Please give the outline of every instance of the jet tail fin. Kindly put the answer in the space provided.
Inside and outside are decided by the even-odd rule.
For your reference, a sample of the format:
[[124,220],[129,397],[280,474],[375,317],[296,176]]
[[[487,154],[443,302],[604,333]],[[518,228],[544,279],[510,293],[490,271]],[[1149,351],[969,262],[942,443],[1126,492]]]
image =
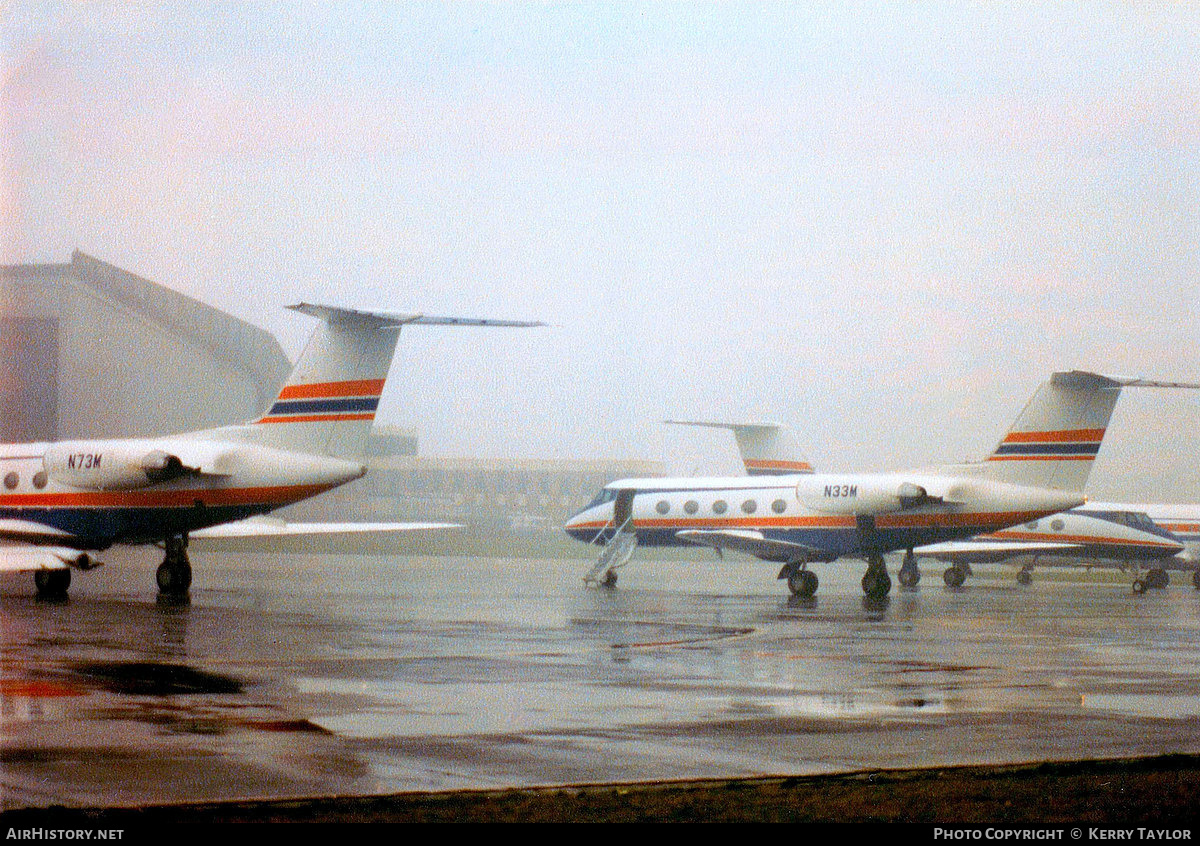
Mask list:
[[402,327],[416,325],[527,327],[545,325],[537,322],[461,318],[356,310],[302,302],[288,307],[321,320],[323,324],[315,331],[275,401],[263,415],[246,426],[249,438],[258,443],[286,450],[322,455],[351,457],[363,454]]
[[1113,410],[1123,387],[1200,388],[1200,384],[1156,381],[1105,376],[1083,371],[1057,372],[1040,387],[986,463],[988,475],[1000,481],[1023,485],[1071,491],[1082,491],[1099,451]]
[[730,429],[734,434],[747,475],[752,476],[775,475],[785,475],[814,472],[812,466],[802,452],[792,430],[783,424],[771,422],[729,422],[682,420],[666,420],[667,424]]

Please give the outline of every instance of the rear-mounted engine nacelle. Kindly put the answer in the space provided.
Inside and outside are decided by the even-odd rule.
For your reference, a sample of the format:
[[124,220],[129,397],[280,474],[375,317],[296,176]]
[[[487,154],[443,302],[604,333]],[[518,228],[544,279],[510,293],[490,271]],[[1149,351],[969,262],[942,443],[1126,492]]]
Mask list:
[[131,490],[170,480],[191,472],[177,456],[141,444],[115,441],[92,441],[88,442],[64,442],[51,445],[44,454],[43,462],[46,475],[56,482],[73,487],[95,490]]
[[800,480],[797,486],[797,496],[804,506],[821,513],[852,515],[873,515],[902,511],[942,500],[937,497],[931,497],[924,486],[891,477],[818,475]]

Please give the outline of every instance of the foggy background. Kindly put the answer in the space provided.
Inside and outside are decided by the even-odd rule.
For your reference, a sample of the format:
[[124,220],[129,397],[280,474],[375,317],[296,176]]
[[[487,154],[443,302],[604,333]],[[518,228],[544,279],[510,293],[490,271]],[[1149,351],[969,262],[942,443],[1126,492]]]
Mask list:
[[[273,331],[294,359],[314,322],[280,307],[299,300],[436,314],[545,320],[552,326],[536,330],[416,329],[405,330],[378,420],[416,428],[423,455],[528,458],[653,458],[680,473],[741,473],[729,433],[662,426],[664,417],[773,419],[792,426],[817,469],[884,469],[985,456],[1050,371],[1077,367],[1151,378],[1200,381],[1197,227],[1200,150],[1200,12],[1184,4],[978,5],[408,4],[16,3],[0,6],[0,263],[65,262],[77,248]],[[1121,397],[1089,489],[1099,499],[1200,502],[1200,394],[1141,390]]]

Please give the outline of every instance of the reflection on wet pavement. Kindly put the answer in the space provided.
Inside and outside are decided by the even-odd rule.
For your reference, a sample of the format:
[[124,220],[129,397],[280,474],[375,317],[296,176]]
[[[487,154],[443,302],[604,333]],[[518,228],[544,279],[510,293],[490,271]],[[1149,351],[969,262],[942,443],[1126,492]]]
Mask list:
[[1003,571],[953,591],[932,583],[869,605],[862,600],[857,565],[825,567],[819,596],[799,602],[786,597],[767,566],[748,561],[642,561],[630,566],[616,590],[587,589],[579,581],[587,562],[556,561],[226,554],[200,557],[190,603],[160,604],[153,593],[152,561],[87,574],[64,603],[39,603],[22,579],[0,582],[0,784],[3,806],[127,803],[782,773],[806,774],[872,768],[1156,754],[1200,750],[1200,596],[1187,585],[1135,596],[1121,581],[1047,580],[1019,589]]

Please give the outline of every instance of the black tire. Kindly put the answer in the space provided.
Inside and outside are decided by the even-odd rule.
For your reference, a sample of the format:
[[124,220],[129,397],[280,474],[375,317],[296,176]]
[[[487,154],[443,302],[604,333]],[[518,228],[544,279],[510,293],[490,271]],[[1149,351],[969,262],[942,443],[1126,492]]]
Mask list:
[[876,574],[869,571],[862,579],[862,588],[865,595],[870,598],[881,598],[886,596],[890,593],[892,586],[892,581],[890,576],[885,573]]
[[901,568],[897,577],[900,585],[905,588],[910,588],[915,587],[919,584],[921,577],[919,570],[915,567],[909,569]]
[[71,571],[67,569],[56,569],[52,570],[34,570],[34,580],[38,596],[44,598],[62,598],[67,595],[71,579]]
[[192,581],[192,574],[190,566],[186,564],[164,563],[156,570],[156,582],[161,593],[169,595],[181,595],[187,593]]
[[814,573],[804,570],[795,570],[788,578],[788,586],[791,593],[795,596],[801,598],[811,598],[817,591],[819,584],[818,578]]

